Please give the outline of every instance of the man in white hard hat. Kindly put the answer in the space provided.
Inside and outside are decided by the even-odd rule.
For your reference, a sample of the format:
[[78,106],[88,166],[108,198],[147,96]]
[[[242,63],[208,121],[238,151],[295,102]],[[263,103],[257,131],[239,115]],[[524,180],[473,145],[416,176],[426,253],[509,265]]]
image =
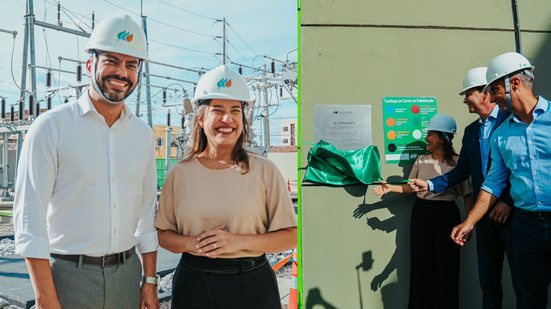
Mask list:
[[[415,179],[409,184],[415,192],[430,191],[437,193],[443,192],[448,188],[460,183],[471,177],[472,190],[475,201],[486,176],[489,167],[490,137],[509,115],[509,113],[501,111],[495,102],[490,101],[490,93],[482,91],[486,84],[487,67],[477,67],[468,71],[463,82],[463,90],[458,94],[464,96],[463,102],[468,106],[469,113],[476,113],[480,117],[465,128],[460,155],[456,166],[449,172],[441,176],[426,181],[421,179]],[[495,308],[502,308],[503,291],[501,282],[504,257],[506,252],[509,263],[511,263],[511,242],[510,219],[513,203],[507,189],[498,202],[493,206],[492,210],[477,223],[477,250],[479,279],[481,288],[483,293],[482,308],[486,309]]]
[[510,191],[515,207],[515,214],[511,221],[512,237],[512,267],[518,289],[517,298],[518,308],[543,309],[547,306],[547,293],[551,279],[551,189],[551,139],[549,135],[551,127],[551,106],[545,98],[534,96],[532,87],[534,78],[532,65],[523,55],[512,52],[498,55],[490,62],[486,76],[489,84],[485,87],[492,94],[492,101],[496,101],[502,109],[510,111],[513,115],[505,120],[492,136],[491,151],[491,167],[474,206],[465,221],[453,229],[451,236],[454,241],[460,245],[464,245],[474,226],[496,201],[510,181]]
[[92,83],[78,100],[55,108],[37,118],[30,127],[23,144],[17,175],[14,211],[16,252],[25,257],[36,298],[37,308],[158,308],[156,267],[157,233],[154,224],[156,197],[156,174],[152,131],[147,125],[133,115],[124,101],[136,87],[142,61],[148,60],[144,32],[129,16],[114,16],[99,23],[92,33],[86,49],[92,55],[85,64]]

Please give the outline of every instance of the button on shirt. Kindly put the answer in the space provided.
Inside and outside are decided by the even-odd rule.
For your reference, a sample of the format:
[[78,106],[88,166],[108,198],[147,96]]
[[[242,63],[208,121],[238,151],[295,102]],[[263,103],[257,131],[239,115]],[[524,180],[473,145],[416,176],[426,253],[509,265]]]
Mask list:
[[548,101],[540,96],[533,112],[533,121],[529,124],[522,122],[514,115],[505,120],[503,124],[496,130],[492,138],[491,151],[492,165],[487,178],[481,188],[495,196],[500,196],[509,180],[511,184],[510,192],[516,207],[530,211],[551,212],[551,172],[551,139],[549,135],[551,128],[551,111]]
[[136,245],[138,253],[145,253],[157,250],[158,244],[154,222],[156,199],[156,173],[152,130],[131,113],[125,104],[120,118],[109,128],[102,117],[95,109],[86,90],[79,100],[58,107],[43,114],[34,121],[25,138],[18,167],[14,213],[16,252],[24,257],[49,258],[50,253],[100,256],[124,251]]
[[479,118],[480,130],[480,137],[479,141],[480,145],[481,160],[482,166],[482,175],[486,178],[487,171],[487,167],[490,149],[490,144],[491,138],[490,140],[492,130],[496,123],[499,109],[497,104],[488,116],[485,121]]

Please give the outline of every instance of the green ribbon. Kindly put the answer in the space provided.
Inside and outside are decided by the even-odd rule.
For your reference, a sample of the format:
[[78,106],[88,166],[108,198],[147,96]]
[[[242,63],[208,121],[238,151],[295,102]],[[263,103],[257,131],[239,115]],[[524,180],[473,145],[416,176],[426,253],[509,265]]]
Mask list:
[[308,164],[304,179],[305,182],[311,182],[321,184],[339,186],[361,184],[370,184],[382,182],[380,167],[380,156],[377,146],[370,146],[357,150],[339,150],[329,143],[321,140],[310,149],[308,155]]

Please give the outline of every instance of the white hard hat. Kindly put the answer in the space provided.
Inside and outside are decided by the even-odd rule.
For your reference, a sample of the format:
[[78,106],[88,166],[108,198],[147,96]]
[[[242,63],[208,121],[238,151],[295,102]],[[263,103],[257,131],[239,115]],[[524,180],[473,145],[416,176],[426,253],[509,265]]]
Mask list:
[[515,72],[525,70],[533,70],[534,68],[528,60],[527,58],[520,54],[515,52],[509,52],[498,55],[490,61],[486,75],[487,83],[486,88],[485,86],[484,91],[488,91],[491,84],[495,81],[503,77]]
[[459,94],[459,95],[463,95],[470,89],[479,87],[487,85],[486,78],[487,67],[478,67],[472,69],[468,71],[463,81],[463,89]]
[[226,65],[219,66],[205,73],[200,79],[197,84],[192,102],[193,105],[197,105],[198,100],[218,99],[222,99],[242,101],[249,103],[253,101],[249,93],[249,89],[245,80],[241,75],[231,69]]
[[426,128],[430,131],[438,131],[440,132],[456,134],[457,132],[457,128],[456,121],[450,116],[445,114],[437,113],[439,114],[434,115],[432,119],[429,121],[428,128]]
[[145,34],[139,25],[128,15],[116,15],[103,20],[96,26],[92,32],[86,47],[85,51],[90,53],[94,50],[113,52],[135,57],[144,60],[148,60],[147,46]]

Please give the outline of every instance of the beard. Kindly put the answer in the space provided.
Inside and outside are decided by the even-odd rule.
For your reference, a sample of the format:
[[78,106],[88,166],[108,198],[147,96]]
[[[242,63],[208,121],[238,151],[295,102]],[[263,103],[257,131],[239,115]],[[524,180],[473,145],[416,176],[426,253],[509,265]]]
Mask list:
[[[136,85],[129,80],[128,78],[124,78],[116,75],[109,75],[102,78],[97,76],[96,82],[98,87],[106,98],[111,101],[116,102],[121,102],[127,98],[131,94],[134,89]],[[121,90],[113,89],[108,86],[109,79],[115,79],[127,83],[126,90]]]

